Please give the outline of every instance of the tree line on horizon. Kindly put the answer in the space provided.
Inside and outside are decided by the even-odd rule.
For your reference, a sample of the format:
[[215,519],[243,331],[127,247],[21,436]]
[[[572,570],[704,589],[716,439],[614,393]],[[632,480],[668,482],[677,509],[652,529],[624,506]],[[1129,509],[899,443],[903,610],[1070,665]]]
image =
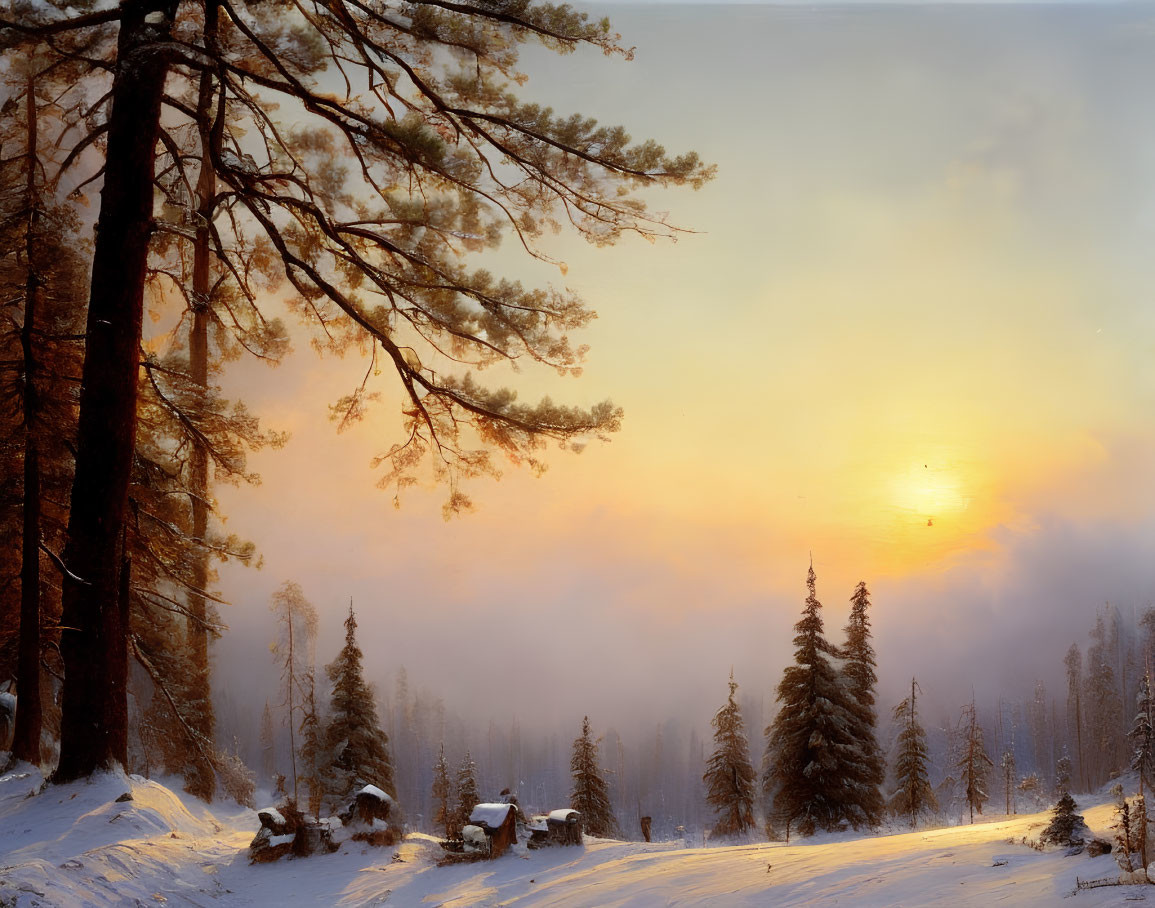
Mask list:
[[[778,712],[764,730],[765,746],[760,773],[753,763],[732,671],[726,703],[713,716],[714,748],[708,757],[699,743],[703,804],[715,812],[711,838],[746,838],[763,828],[769,838],[843,829],[875,830],[888,820],[909,825],[945,820],[938,800],[959,802],[972,822],[994,798],[992,782],[1001,781],[1008,815],[1022,802],[1034,809],[1073,790],[1073,759],[1062,751],[1049,784],[1036,769],[1019,776],[1013,747],[1003,751],[997,764],[987,752],[987,734],[974,698],[961,708],[938,786],[932,784],[935,762],[919,710],[920,688],[912,678],[910,692],[891,711],[893,738],[888,759],[877,733],[875,656],[871,640],[870,595],[864,582],[855,588],[842,644],[835,646],[825,637],[813,566],[809,567],[803,616],[795,626],[795,657],[777,688]],[[653,793],[628,804],[623,744],[611,729],[616,746],[603,748],[605,738],[594,738],[587,715],[570,760],[570,789],[537,787],[533,780],[549,768],[517,762],[511,746],[506,770],[482,779],[468,743],[455,777],[446,755],[444,706],[436,702],[442,730],[430,736],[438,751],[427,799],[413,783],[418,766],[406,766],[416,755],[407,745],[397,771],[408,776],[403,797],[417,809],[409,816],[413,825],[457,835],[483,790],[502,788],[502,794],[548,809],[564,802],[587,814],[590,834],[614,836],[632,828],[629,813],[638,821],[654,807]],[[1148,780],[1155,761],[1155,739],[1149,678],[1140,680],[1139,710],[1127,733],[1134,755],[1130,765]],[[420,698],[410,698],[400,671],[402,725],[409,735],[426,717]],[[659,824],[659,835],[677,835],[691,817],[688,811],[680,824]],[[495,760],[492,722],[487,763]],[[708,822],[704,810],[696,816],[703,831]],[[560,750],[545,761],[560,763]]]
[[[999,736],[1004,745],[997,763],[987,752],[985,731],[974,697],[961,708],[957,723],[943,725],[947,746],[940,784],[931,785],[933,764],[927,733],[918,714],[918,681],[912,678],[910,692],[891,712],[895,733],[888,773],[877,735],[875,654],[871,642],[868,590],[863,582],[855,589],[844,643],[839,647],[826,640],[811,564],[802,618],[795,626],[795,663],[786,668],[777,690],[778,714],[766,729],[761,778],[754,770],[731,671],[729,699],[713,718],[716,745],[705,774],[709,802],[719,815],[711,833],[723,836],[748,835],[754,828],[760,781],[767,835],[772,840],[793,826],[803,835],[846,828],[877,828],[886,816],[907,819],[912,828],[951,804],[961,802],[971,821],[992,798],[992,774],[1002,783],[1005,813],[1015,813],[1020,799],[1034,809],[1073,790],[1092,791],[1129,769],[1137,773],[1139,796],[1135,806],[1121,799],[1121,810],[1146,812],[1143,790],[1155,777],[1155,696],[1152,692],[1151,665],[1155,649],[1155,609],[1148,609],[1137,622],[1139,633],[1125,625],[1117,609],[1107,608],[1095,617],[1084,676],[1081,650],[1073,644],[1064,659],[1068,679],[1067,728],[1048,727],[1045,686],[1037,681],[1024,732],[1016,744],[1017,719],[1012,718],[1009,740],[1002,733],[1003,700],[999,704]],[[1016,751],[1029,743],[1035,758],[1030,773],[1018,774]]]

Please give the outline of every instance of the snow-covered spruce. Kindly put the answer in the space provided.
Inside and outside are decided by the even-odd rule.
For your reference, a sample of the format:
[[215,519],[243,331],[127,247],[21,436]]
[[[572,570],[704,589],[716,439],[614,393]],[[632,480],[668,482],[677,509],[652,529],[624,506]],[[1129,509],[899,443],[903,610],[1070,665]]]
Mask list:
[[842,658],[840,679],[845,689],[845,703],[851,724],[849,734],[858,751],[857,757],[843,767],[847,777],[848,801],[843,804],[844,815],[854,828],[874,827],[882,822],[885,804],[881,789],[886,775],[885,761],[876,734],[877,719],[875,689],[877,682],[875,653],[872,645],[869,616],[870,594],[864,582],[858,582],[851,598],[851,612],[845,631],[845,642],[839,652]]
[[898,736],[893,772],[896,784],[896,789],[890,800],[889,808],[896,817],[908,818],[912,829],[916,827],[919,816],[925,812],[937,810],[937,800],[929,781],[929,755],[926,734],[918,718],[917,707],[917,680],[912,678],[910,695],[895,707],[892,718],[902,726]]
[[618,836],[618,828],[609,797],[608,787],[599,768],[598,753],[601,739],[593,739],[589,717],[583,719],[581,735],[574,741],[571,759],[571,773],[574,785],[570,804],[581,814],[585,833],[595,837],[610,838]]
[[330,800],[346,797],[350,792],[368,783],[375,784],[392,797],[396,797],[394,774],[388,746],[388,737],[380,726],[372,692],[364,679],[362,667],[363,654],[356,641],[356,621],[351,603],[346,622],[346,643],[335,660],[326,667],[327,674],[334,686],[331,701],[331,717],[325,736],[329,761],[322,774],[326,797]]
[[1082,846],[1089,832],[1082,815],[1078,814],[1075,802],[1069,793],[1064,792],[1055,807],[1049,824],[1040,836],[1040,841],[1044,844],[1051,844],[1067,847]]
[[869,820],[861,805],[866,798],[865,781],[856,769],[868,761],[861,742],[853,734],[860,724],[855,719],[848,701],[849,693],[833,662],[837,651],[824,637],[821,604],[816,595],[815,574],[812,563],[807,574],[807,594],[801,618],[795,625],[795,662],[784,670],[777,694],[779,711],[771,726],[766,729],[766,752],[763,785],[771,803],[769,825],[784,825],[788,836],[792,826],[803,835],[838,829],[847,823],[859,827]]
[[752,829],[755,824],[753,812],[755,793],[756,774],[750,760],[748,742],[741,713],[735,698],[738,687],[731,670],[728,701],[718,710],[713,718],[715,749],[708,762],[703,779],[706,786],[707,801],[714,807],[718,817],[710,836],[739,836]]

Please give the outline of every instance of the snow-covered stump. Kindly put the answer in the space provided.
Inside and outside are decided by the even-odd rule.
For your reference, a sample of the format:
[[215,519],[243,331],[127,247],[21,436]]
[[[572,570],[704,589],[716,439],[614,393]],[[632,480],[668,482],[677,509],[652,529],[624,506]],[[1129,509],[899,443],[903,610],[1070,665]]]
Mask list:
[[345,807],[339,815],[341,822],[350,831],[352,840],[361,841],[376,846],[391,846],[400,841],[403,833],[400,814],[394,799],[377,786],[369,784],[353,792]]
[[329,822],[324,820],[319,821],[313,820],[304,824],[297,832],[292,844],[292,853],[296,856],[302,857],[316,854],[331,853],[337,850],[339,846],[333,841],[332,830]]
[[554,846],[583,845],[582,819],[580,812],[571,808],[562,808],[552,811],[547,815],[535,816],[529,827],[530,835],[529,848],[536,848]]
[[286,807],[284,813],[276,808],[264,808],[257,813],[262,826],[248,847],[250,863],[266,863],[273,862],[292,852],[299,820],[296,812]]
[[476,825],[469,824],[462,828],[462,839],[465,853],[484,855],[490,855],[489,841],[483,828]]
[[568,845],[583,845],[582,817],[579,812],[570,807],[551,811],[547,819],[548,836],[550,841],[555,844]]

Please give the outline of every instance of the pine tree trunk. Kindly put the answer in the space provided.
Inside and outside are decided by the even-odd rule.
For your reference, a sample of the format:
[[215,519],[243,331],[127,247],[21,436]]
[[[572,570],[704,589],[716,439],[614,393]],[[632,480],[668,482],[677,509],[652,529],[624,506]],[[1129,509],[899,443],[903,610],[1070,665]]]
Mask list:
[[64,577],[61,649],[65,665],[58,781],[74,779],[127,759],[126,623],[119,594],[128,488],[135,444],[137,388],[144,285],[152,222],[155,146],[164,84],[170,62],[161,45],[168,39],[178,0],[124,0],[107,138],[106,167],[96,236],[86,334],[87,344],[82,378],[75,478],[72,491],[65,562],[72,576]]
[[1075,704],[1076,731],[1080,781],[1083,790],[1090,790],[1087,784],[1082,737],[1081,700],[1080,695],[1076,689]]
[[24,320],[20,334],[24,371],[23,405],[24,439],[22,530],[21,597],[18,666],[18,702],[12,750],[12,759],[39,765],[42,718],[40,674],[41,635],[40,580],[40,500],[41,482],[38,442],[37,366],[34,351],[37,311],[40,293],[40,278],[37,268],[36,238],[39,202],[36,186],[36,168],[38,160],[37,114],[34,76],[30,74],[27,81],[26,111],[27,123],[26,155],[27,167],[25,204],[28,210],[25,242],[27,272]]
[[[190,377],[199,390],[198,415],[203,416],[207,405],[208,365],[208,331],[211,285],[211,236],[209,224],[213,215],[216,180],[211,153],[214,76],[206,70],[201,74],[198,94],[197,117],[201,159],[196,193],[197,217],[193,251],[192,288],[192,320],[189,338]],[[215,736],[208,651],[209,640],[205,592],[209,578],[208,554],[204,545],[208,526],[208,479],[209,457],[205,443],[199,435],[193,437],[190,461],[190,479],[193,547],[191,552],[193,589],[188,595],[189,620],[188,629],[193,677],[192,687],[202,704],[192,714],[192,726],[204,742],[212,742]],[[215,45],[217,10],[216,3],[207,3],[204,36],[206,49]],[[198,793],[211,801],[215,786],[211,767],[198,765]]]
[[288,613],[288,697],[288,722],[290,741],[290,748],[291,768],[293,780],[293,801],[295,806],[298,799],[296,756],[294,725],[294,702],[293,693],[295,682],[295,671],[293,630],[294,616],[291,608]]
[[[916,680],[912,677],[910,704],[910,721],[909,728],[913,739],[916,718]],[[917,823],[918,806],[916,799],[913,782],[909,782],[909,804],[911,811],[911,828],[915,830]]]

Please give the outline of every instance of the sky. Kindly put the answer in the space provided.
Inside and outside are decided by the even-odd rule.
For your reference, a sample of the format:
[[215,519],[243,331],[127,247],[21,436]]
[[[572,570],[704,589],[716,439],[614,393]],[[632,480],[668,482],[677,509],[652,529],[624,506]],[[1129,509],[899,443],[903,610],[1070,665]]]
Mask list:
[[[718,178],[700,191],[655,192],[650,202],[688,230],[674,243],[627,239],[607,250],[561,235],[546,242],[568,271],[528,261],[510,243],[485,262],[496,272],[579,290],[600,316],[579,338],[592,348],[580,379],[527,369],[511,379],[522,396],[589,403],[609,397],[626,409],[622,432],[579,453],[551,452],[544,477],[507,465],[501,479],[470,482],[475,512],[447,522],[440,513],[447,491],[428,482],[399,496],[377,489],[369,461],[398,438],[398,397],[382,375],[383,402],[364,423],[337,435],[326,407],[361,381],[358,356],[318,358],[301,333],[294,354],[276,370],[241,361],[223,379],[272,428],[292,432],[288,446],[250,459],[263,484],[218,491],[227,527],[258,544],[263,567],[223,566],[220,581],[230,633],[216,647],[222,677],[261,700],[277,677],[263,650],[273,635],[268,596],[285,580],[297,580],[323,615],[318,659],[328,662],[340,643],[342,611],[354,600],[370,678],[385,690],[398,666],[461,712],[576,732],[584,713],[600,728],[677,715],[706,728],[732,665],[743,689],[769,702],[787,659],[812,557],[831,635],[839,638],[855,583],[870,586],[884,705],[916,674],[932,701],[952,710],[970,694],[1029,696],[1036,676],[1057,688],[1063,651],[1085,637],[1097,607],[1108,600],[1128,614],[1155,603],[1151,551],[1155,541],[1155,306],[1150,305],[1155,269],[1155,11],[1142,5],[962,6],[600,6],[636,53],[634,61],[527,51],[525,96],[617,124],[718,164]],[[575,663],[587,680],[576,692],[567,679]]]

